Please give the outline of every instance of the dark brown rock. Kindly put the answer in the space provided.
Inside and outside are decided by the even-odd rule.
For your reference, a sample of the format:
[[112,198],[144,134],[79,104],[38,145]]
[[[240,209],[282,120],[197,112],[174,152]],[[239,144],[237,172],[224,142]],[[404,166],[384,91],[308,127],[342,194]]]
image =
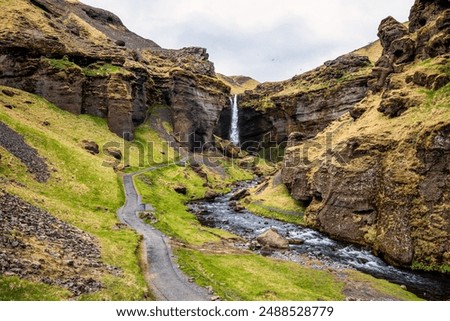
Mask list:
[[[446,211],[440,207],[450,198],[449,190],[450,125],[438,122],[425,131],[421,129],[411,130],[404,139],[398,142],[397,132],[370,134],[359,132],[359,137],[334,141],[335,147],[331,150],[322,147],[324,154],[320,157],[305,163],[297,154],[301,146],[289,148],[286,153],[286,158],[282,173],[284,181],[294,197],[308,206],[305,215],[307,224],[323,231],[335,238],[347,241],[371,246],[374,251],[393,264],[409,266],[415,261],[430,265],[449,264],[450,219]],[[417,160],[406,158],[417,153]],[[386,159],[393,159],[394,163],[386,163]],[[401,160],[395,155],[403,155]]]
[[208,189],[205,194],[204,197],[206,199],[213,199],[220,195],[219,194],[213,190],[209,189]]
[[382,100],[379,107],[378,106],[378,111],[391,118],[400,116],[403,112],[407,110],[411,104],[410,100],[407,98],[398,96],[394,96]]
[[420,71],[416,71],[418,72],[415,72],[412,79],[413,83],[419,86],[426,87],[424,86],[429,86],[428,78],[428,74],[425,73]]
[[410,62],[414,60],[415,56],[415,42],[412,38],[408,37],[404,37],[399,39],[394,40],[390,45],[389,49],[392,53],[394,57],[394,62],[397,64],[401,64]]
[[84,140],[82,141],[83,147],[84,149],[93,155],[95,155],[99,154],[99,147],[97,143],[93,141]]
[[356,106],[350,110],[350,116],[355,120],[359,119],[366,111],[367,110],[366,106],[362,105],[358,105]]
[[448,75],[444,74],[441,74],[435,77],[431,87],[431,89],[436,90],[438,90],[443,87],[447,85],[450,81],[450,79]]
[[2,93],[9,97],[13,97],[15,95],[14,91],[7,89],[2,89]]
[[425,26],[431,24],[431,22],[437,18],[442,12],[450,7],[448,0],[416,0],[414,4],[411,9],[409,17],[409,31],[412,33]]
[[180,194],[185,195],[187,194],[187,190],[186,186],[182,185],[177,185],[173,188],[174,190],[174,191]]
[[250,193],[248,189],[241,189],[234,193],[230,198],[231,201],[234,201],[242,199],[250,195]]
[[400,23],[395,19],[390,16],[381,21],[378,30],[378,36],[384,49],[384,53],[389,52],[394,41],[398,40],[404,37],[408,34],[408,29],[404,25]]
[[122,151],[120,149],[112,147],[108,148],[107,147],[106,151],[108,154],[118,160],[121,160],[122,158]]
[[305,241],[302,239],[295,238],[291,239],[288,239],[289,244],[294,245],[300,245],[304,244]]
[[[6,85],[40,95],[61,108],[75,114],[89,114],[107,119],[111,131],[128,140],[133,139],[135,126],[141,124],[148,116],[148,107],[154,104],[169,105],[171,122],[184,147],[203,148],[213,141],[212,133],[221,111],[228,103],[229,88],[216,78],[213,64],[209,61],[206,49],[194,47],[172,50],[163,49],[153,42],[138,36],[127,29],[115,14],[79,3],[67,3],[63,1],[37,0],[32,2],[24,2],[25,11],[34,12],[28,17],[12,10],[13,16],[3,17],[0,13],[0,19],[16,19],[16,23],[0,34],[0,53],[2,57],[0,64],[0,85]],[[90,32],[86,32],[86,26],[105,36],[94,40]],[[35,26],[36,21],[30,18],[33,14],[44,17],[38,21],[43,26]],[[28,33],[31,27],[36,32]]]
[[218,150],[225,156],[231,158],[239,158],[241,153],[241,149],[229,141],[225,139],[215,139],[215,145]]
[[[0,191],[0,275],[13,275],[36,282],[41,282],[66,288],[75,296],[95,292],[102,289],[101,274],[119,270],[105,265],[101,262],[100,248],[94,238],[78,229],[59,220],[47,213],[11,194]],[[79,269],[83,270],[84,274],[92,277],[80,276]]]
[[430,1],[424,0],[416,0],[410,12],[410,21],[409,28],[410,32],[417,32],[417,54],[419,58],[424,59],[448,53],[448,49],[450,45],[450,6],[447,0]]

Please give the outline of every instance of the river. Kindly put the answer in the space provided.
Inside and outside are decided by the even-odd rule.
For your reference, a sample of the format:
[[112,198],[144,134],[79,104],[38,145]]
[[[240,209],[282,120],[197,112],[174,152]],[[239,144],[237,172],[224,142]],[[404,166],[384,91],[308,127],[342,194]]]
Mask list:
[[[217,197],[213,200],[205,200],[193,202],[189,204],[190,209],[195,213],[202,224],[226,230],[242,237],[249,241],[253,240],[264,231],[271,227],[276,228],[280,234],[289,239],[297,239],[304,240],[303,244],[297,245],[290,245],[290,254],[303,254],[319,260],[326,265],[353,268],[378,278],[382,278],[394,283],[405,285],[409,291],[424,299],[431,300],[450,300],[450,277],[439,273],[429,273],[409,270],[393,267],[371,253],[369,249],[333,240],[318,231],[268,218],[264,218],[247,211],[236,212],[230,205],[230,197],[237,190],[244,187],[250,187],[249,183],[240,183],[231,193]],[[288,258],[293,256],[283,255]]]

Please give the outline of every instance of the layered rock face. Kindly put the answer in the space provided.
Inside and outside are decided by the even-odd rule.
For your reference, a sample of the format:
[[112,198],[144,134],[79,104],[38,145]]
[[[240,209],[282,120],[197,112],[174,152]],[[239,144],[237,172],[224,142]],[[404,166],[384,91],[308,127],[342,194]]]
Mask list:
[[[114,14],[79,3],[54,0],[22,0],[13,5],[5,5],[0,16],[6,27],[0,33],[0,84],[18,88],[42,96],[61,108],[76,114],[89,114],[107,119],[111,131],[132,140],[135,126],[141,124],[146,118],[150,106],[154,104],[167,104],[171,110],[174,128],[178,132],[184,145],[193,148],[195,139],[205,143],[212,141],[212,131],[217,123],[220,111],[226,106],[229,89],[215,77],[213,64],[209,61],[205,48],[186,48],[179,50],[164,50],[153,42],[130,32]],[[203,117],[189,117],[194,114]]]
[[[303,135],[303,139],[312,138],[334,120],[349,110],[366,95],[371,63],[367,57],[351,53],[327,62],[321,67],[283,82],[267,83],[260,84],[253,90],[249,90],[239,96],[239,116],[240,138],[244,148],[266,147],[286,142],[290,132],[300,131]],[[227,134],[227,127],[218,130],[223,136]]]
[[329,234],[338,239],[370,246],[378,254],[394,264],[410,267],[449,271],[450,257],[450,101],[448,36],[450,32],[448,1],[427,1],[417,0],[411,11],[410,30],[390,17],[381,22],[378,34],[383,48],[383,53],[373,70],[369,85],[372,91],[347,114],[341,117],[313,139],[299,142],[298,138],[302,133],[291,133],[282,173],[284,181],[294,197],[308,206],[304,217],[308,224]]

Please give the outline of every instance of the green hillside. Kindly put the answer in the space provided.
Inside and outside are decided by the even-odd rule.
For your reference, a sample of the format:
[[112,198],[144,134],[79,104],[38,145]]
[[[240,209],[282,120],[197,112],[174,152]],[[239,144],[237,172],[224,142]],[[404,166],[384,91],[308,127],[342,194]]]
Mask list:
[[[110,132],[104,120],[85,115],[77,116],[61,110],[39,97],[13,89],[6,90],[15,94],[11,97],[2,92],[6,87],[0,87],[0,121],[24,137],[26,143],[37,150],[41,157],[45,158],[51,173],[49,180],[45,183],[37,182],[21,161],[6,150],[0,147],[0,191],[16,195],[25,201],[52,214],[59,219],[69,223],[94,236],[101,251],[101,259],[105,264],[119,269],[118,273],[101,272],[98,277],[104,288],[93,295],[83,295],[81,299],[134,300],[144,298],[147,290],[136,252],[139,246],[139,235],[126,228],[121,227],[116,216],[116,211],[124,201],[120,179],[112,167],[113,157],[104,154],[92,155],[83,148],[83,140],[94,141],[100,146],[109,142],[121,145],[121,139]],[[0,276],[0,287],[23,288],[26,296],[15,297],[17,294],[1,291],[0,300],[36,298],[30,292],[49,291],[46,286],[38,286],[32,283],[42,277],[38,274],[26,282],[14,277]],[[27,251],[28,259],[32,261],[40,259],[48,263],[50,259],[41,244],[35,244],[33,251]],[[55,299],[64,299],[71,295],[57,288],[53,289]],[[58,265],[54,265],[42,274],[58,273]],[[75,273],[70,271],[62,271],[66,274]]]

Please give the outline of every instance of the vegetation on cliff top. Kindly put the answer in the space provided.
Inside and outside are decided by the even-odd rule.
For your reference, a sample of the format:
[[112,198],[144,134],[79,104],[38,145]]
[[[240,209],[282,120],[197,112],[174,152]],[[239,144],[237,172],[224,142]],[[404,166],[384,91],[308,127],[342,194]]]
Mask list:
[[216,72],[216,76],[223,82],[231,88],[231,95],[244,93],[247,90],[251,90],[255,88],[259,83],[258,81],[246,76],[226,76]]
[[92,64],[86,67],[80,67],[75,63],[69,60],[69,59],[66,55],[61,59],[57,59],[43,58],[43,61],[47,62],[54,68],[63,71],[68,71],[73,68],[78,69],[87,77],[105,77],[112,74],[119,74],[128,75],[131,73],[122,67],[109,64],[103,64],[95,63],[97,64]]

